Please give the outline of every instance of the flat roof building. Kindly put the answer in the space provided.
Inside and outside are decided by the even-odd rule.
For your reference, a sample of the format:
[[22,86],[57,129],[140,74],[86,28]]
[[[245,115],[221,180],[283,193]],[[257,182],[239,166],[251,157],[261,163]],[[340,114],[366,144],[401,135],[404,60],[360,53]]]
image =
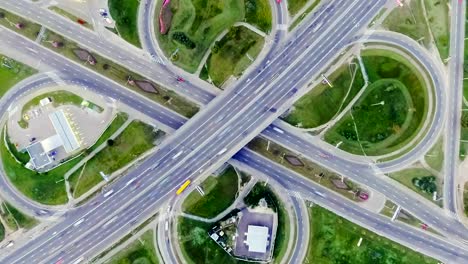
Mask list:
[[248,225],[248,228],[246,236],[247,237],[245,243],[247,244],[249,252],[264,253],[268,252],[267,251],[267,247],[269,244],[269,231],[268,227],[262,226]]
[[56,132],[59,135],[65,150],[68,153],[78,149],[80,145],[65,114],[62,109],[49,114],[49,117]]
[[68,153],[72,152],[80,148],[80,145],[66,116],[62,109],[49,114],[49,118],[53,126],[56,133],[53,135],[47,138],[29,145],[26,149],[32,159],[30,161],[35,169],[40,169],[52,163],[55,158],[50,152],[56,150],[61,147]]

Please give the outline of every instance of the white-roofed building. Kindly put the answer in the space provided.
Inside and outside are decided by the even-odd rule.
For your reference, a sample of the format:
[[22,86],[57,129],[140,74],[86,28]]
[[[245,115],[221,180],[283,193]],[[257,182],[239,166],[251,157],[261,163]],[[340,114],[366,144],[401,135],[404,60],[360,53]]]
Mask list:
[[62,109],[49,114],[49,117],[56,132],[58,136],[59,135],[64,147],[65,151],[69,153],[79,149],[80,145],[66,116]]
[[245,242],[248,246],[248,250],[251,252],[262,253],[266,253],[267,251],[267,247],[269,244],[269,231],[268,227],[262,226],[248,225],[248,229],[246,235],[246,240]]
[[30,145],[26,148],[31,158],[31,163],[35,169],[41,169],[50,164],[55,160],[55,155],[60,148],[61,151],[65,150],[67,154],[77,150],[80,148],[79,142],[63,110],[59,110],[49,114],[49,118],[55,130],[56,134]]

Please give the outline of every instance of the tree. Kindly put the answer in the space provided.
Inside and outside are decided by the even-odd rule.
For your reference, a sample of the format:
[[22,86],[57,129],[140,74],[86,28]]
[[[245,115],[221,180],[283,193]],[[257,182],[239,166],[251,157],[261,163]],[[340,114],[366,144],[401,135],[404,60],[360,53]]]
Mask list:
[[110,67],[110,65],[108,64],[103,64],[102,68],[105,70],[108,70]]
[[6,18],[5,17],[5,13],[1,12],[0,13],[0,19]]
[[107,145],[109,146],[113,146],[115,143],[116,142],[112,139],[108,139],[107,141]]

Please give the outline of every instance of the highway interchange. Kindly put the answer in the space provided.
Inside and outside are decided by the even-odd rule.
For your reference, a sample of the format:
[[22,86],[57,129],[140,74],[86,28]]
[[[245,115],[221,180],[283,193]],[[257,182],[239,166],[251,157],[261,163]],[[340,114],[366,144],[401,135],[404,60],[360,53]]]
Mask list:
[[[64,69],[72,78],[62,77],[80,84],[87,83],[77,76],[88,76],[88,87],[99,87],[98,93],[109,95],[147,114],[163,124],[177,130],[169,140],[163,143],[158,151],[135,170],[116,182],[113,188],[119,191],[105,201],[101,196],[96,198],[100,203],[96,206],[86,205],[66,215],[64,221],[21,249],[21,254],[12,254],[2,261],[10,263],[27,263],[35,259],[43,259],[42,263],[47,263],[62,257],[71,262],[83,255],[91,256],[106,247],[107,242],[121,236],[118,231],[131,230],[130,222],[143,219],[155,211],[171,193],[182,180],[208,174],[233,155],[265,127],[263,134],[321,164],[357,181],[364,181],[363,170],[368,179],[385,187],[364,183],[380,191],[435,228],[447,226],[448,230],[439,230],[444,233],[465,238],[463,226],[434,206],[405,201],[389,183],[374,177],[376,170],[385,170],[392,163],[384,163],[369,167],[367,163],[351,163],[346,160],[320,160],[318,154],[325,151],[291,132],[289,136],[295,138],[300,145],[291,140],[286,141],[283,136],[275,135],[269,123],[273,122],[281,112],[291,105],[299,89],[306,86],[311,77],[316,76],[339,51],[343,49],[360,28],[356,28],[350,17],[358,17],[358,25],[366,26],[386,1],[380,1],[370,4],[358,0],[347,6],[341,6],[339,1],[335,1],[329,11],[318,14],[314,19],[328,22],[317,32],[306,31],[290,44],[287,54],[276,54],[267,67],[260,66],[260,73],[254,71],[229,90],[214,98],[209,89],[199,88],[191,83],[183,84],[191,87],[179,87],[179,92],[188,94],[201,104],[209,103],[201,112],[182,126],[186,122],[184,118],[158,105],[141,103],[139,98],[112,82],[70,62],[5,30],[0,30],[0,37],[12,43],[35,47],[37,53],[33,55],[51,59],[55,67]],[[312,195],[312,199],[325,207],[365,226],[411,247],[436,238],[405,226],[397,228],[386,219],[377,215],[363,216],[366,211],[310,182],[300,184],[299,176],[287,170],[283,175],[294,175],[293,180],[285,182],[288,177],[279,177],[278,173],[285,169],[269,161],[255,162],[255,154],[243,150],[234,156],[233,163],[240,162],[246,167],[276,178],[284,187],[304,186],[302,193]],[[466,259],[465,249],[454,250],[461,245],[452,246],[448,241],[433,241],[434,250],[424,250],[426,254],[449,260]],[[147,173],[165,171],[142,179],[145,192],[140,189],[138,199],[128,199],[136,191],[125,185],[127,179]],[[440,133],[442,122],[433,122],[437,126],[431,126],[432,132],[427,134],[424,143],[414,150],[417,155],[425,153]],[[111,211],[121,216],[101,232],[90,232],[110,219],[106,213]],[[336,203],[313,194],[317,189],[327,193],[327,197],[336,197]],[[444,116],[444,95],[440,93],[438,105],[441,110],[439,118]],[[82,217],[86,220],[76,228],[66,228]],[[152,71],[141,72],[150,76],[159,70],[152,63]],[[173,75],[156,80],[173,82]],[[230,149],[224,155],[217,155],[224,147]],[[218,117],[215,123],[207,124],[212,116]],[[38,86],[34,83],[24,87],[32,90]],[[271,80],[273,85],[260,85],[266,80]],[[180,158],[174,160],[170,158],[182,151]],[[90,249],[90,241],[101,241]],[[378,224],[385,225],[389,229],[377,229]],[[392,37],[380,36],[385,41],[392,41]],[[77,31],[72,25],[70,30],[64,26],[61,30]],[[75,250],[70,253],[66,248],[73,245]],[[38,13],[37,20],[41,22],[40,11],[30,10]],[[430,71],[430,63],[421,63]],[[0,6],[14,3],[5,0]],[[265,164],[275,168],[273,174]],[[407,155],[410,164],[414,155]],[[47,238],[48,234],[61,239]],[[51,82],[46,78],[37,82]],[[328,34],[332,29],[339,29],[332,34]],[[303,148],[305,142],[311,147]],[[378,40],[379,35],[370,35]],[[403,47],[410,52],[412,47]],[[135,66],[136,71],[140,72],[139,66]],[[339,14],[353,14],[348,17]],[[440,76],[439,72],[430,76]],[[433,79],[436,87],[438,79]],[[418,199],[414,194],[410,199]],[[31,253],[35,247],[41,248]]]

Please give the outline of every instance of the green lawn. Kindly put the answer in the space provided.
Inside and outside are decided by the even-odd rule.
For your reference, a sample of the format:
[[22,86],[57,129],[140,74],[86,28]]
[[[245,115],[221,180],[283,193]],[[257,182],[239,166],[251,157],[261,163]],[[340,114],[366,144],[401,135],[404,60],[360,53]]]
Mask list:
[[[89,51],[96,60],[95,65],[82,61],[73,53],[73,50],[78,49],[82,49],[78,44],[51,31],[47,31],[42,45],[84,66],[93,71],[113,80],[129,89],[173,110],[186,117],[190,118],[199,110],[197,105],[180,96],[173,91],[159,85],[150,81],[150,82],[155,88],[157,92],[146,92],[136,86],[129,83],[129,79],[136,80],[148,81],[147,79],[134,72],[130,71],[124,67],[108,59]],[[59,48],[55,48],[51,45],[53,41],[57,41],[63,43],[63,47]]]
[[[235,22],[244,20],[245,15],[243,1],[231,0],[172,0],[170,3],[170,8],[173,14],[172,20],[169,31],[164,35],[160,34],[159,29],[159,19],[155,19],[155,28],[160,47],[168,58],[172,56],[173,63],[189,72],[195,72],[202,58],[214,40],[222,31],[231,27]],[[157,11],[158,13],[163,1],[159,1]]]
[[197,221],[182,217],[179,216],[177,230],[179,243],[181,247],[182,254],[186,262],[190,264],[213,263],[231,264],[236,263],[242,263],[236,260],[229,255],[209,237],[207,232],[211,228],[211,224]]
[[463,192],[463,196],[464,212],[467,217],[468,215],[468,183],[465,183]]
[[0,223],[0,242],[3,241],[3,240],[5,236],[5,230],[4,226]]
[[424,0],[428,17],[427,17],[432,35],[433,33],[434,40],[439,51],[441,58],[444,59],[448,58],[449,54],[449,47],[450,19],[449,12],[448,0]]
[[263,38],[259,35],[245,27],[240,26],[238,27],[232,27],[226,35],[221,40],[216,42],[208,59],[206,64],[208,76],[216,86],[220,87],[231,75],[237,77],[243,74],[243,71],[252,63],[248,56],[255,59],[262,49],[264,42]]
[[[416,263],[420,264],[427,263],[439,263],[437,261],[405,247],[386,238],[378,235],[347,220],[325,209],[318,206],[313,206],[309,211],[309,219],[311,232],[310,236],[309,245],[306,256],[310,263],[330,264],[335,263],[357,263],[361,264],[398,263]],[[363,238],[361,245],[357,248],[357,244],[360,238]]]
[[341,180],[341,176],[338,174],[320,166],[305,158],[299,158],[304,165],[305,166],[294,166],[285,160],[284,156],[289,155],[298,157],[297,154],[275,143],[270,141],[270,146],[268,152],[266,148],[268,144],[267,140],[261,137],[257,137],[248,144],[248,148],[267,158],[288,168],[317,183],[338,193],[351,200],[358,202],[361,201],[353,194],[361,189],[357,184],[345,178],[345,182],[349,189],[349,190],[338,189],[332,182],[332,180]]
[[[414,168],[412,169],[406,169],[398,172],[390,173],[389,176],[400,183],[431,201],[433,197],[432,193],[427,193],[422,191],[418,188],[412,183],[412,179],[416,177],[432,176],[432,174],[428,171],[424,169]],[[441,186],[437,186],[439,190],[440,191],[441,191]],[[442,192],[437,192],[440,194]]]
[[[1,140],[0,147],[0,153],[3,164],[3,167],[9,179],[16,188],[22,193],[33,200],[42,204],[53,205],[65,204],[68,200],[65,189],[65,185],[63,179],[64,174],[83,158],[80,156],[59,166],[54,169],[44,173],[39,173],[25,168],[22,164],[17,162],[5,145],[5,141]],[[4,138],[4,132],[2,132],[2,139]]]
[[106,176],[123,167],[154,146],[155,140],[164,135],[164,132],[155,129],[151,126],[137,120],[131,122],[129,126],[115,139],[113,145],[105,147],[92,158],[82,167],[72,174],[69,179],[74,198],[79,197],[97,184],[103,180],[100,174],[101,170]]
[[417,136],[425,118],[431,115],[427,110],[428,106],[427,97],[427,88],[420,74],[411,63],[401,56],[389,51],[368,50],[363,53],[363,61],[369,77],[370,84],[365,93],[347,114],[325,134],[325,140],[331,144],[336,145],[341,142],[340,148],[354,154],[379,155],[387,154],[400,148]]
[[328,77],[334,87],[330,87],[326,84],[321,83],[298,100],[293,106],[291,112],[283,119],[287,122],[292,125],[305,128],[311,128],[319,126],[329,121],[343,110],[361,89],[364,85],[364,81],[360,67],[355,59],[352,64],[348,64],[344,65],[338,69]]
[[218,177],[212,176],[208,177],[200,186],[205,193],[205,196],[201,196],[197,190],[192,191],[187,197],[182,204],[182,210],[187,213],[207,218],[213,218],[222,212],[234,202],[238,189],[238,177],[236,171],[231,167]]
[[38,224],[37,220],[24,214],[14,207],[9,204],[5,202],[0,205],[1,206],[0,213],[2,217],[6,222],[9,227],[14,230],[21,228],[29,229],[33,227]]
[[11,88],[16,84],[22,80],[36,73],[36,70],[14,60],[6,56],[0,54],[0,60],[1,58],[0,67],[0,98]]
[[157,257],[156,250],[153,237],[154,237],[154,230],[148,230],[138,238],[138,239],[131,243],[122,250],[107,261],[103,263],[116,264],[159,264],[160,262]]
[[95,143],[88,150],[88,152],[91,152],[98,147],[103,143],[121,127],[128,119],[128,114],[123,112],[119,112],[114,118],[111,123],[106,129]]
[[120,36],[124,38],[127,41],[138,47],[141,47],[141,45],[138,34],[138,23],[137,18],[138,14],[139,0],[109,0],[108,4],[111,17],[115,20],[116,26]]
[[[0,25],[4,26],[32,40],[36,40],[37,36],[40,31],[41,27],[39,24],[34,23],[16,15],[5,10],[1,8],[0,9],[0,13],[3,14],[3,18],[0,18]],[[20,24],[23,25],[23,29],[19,29],[15,26]]]
[[425,160],[429,166],[433,169],[437,171],[441,171],[443,166],[444,159],[443,140],[442,138],[437,141],[437,142],[425,156]]
[[405,4],[402,8],[395,8],[385,20],[384,19],[383,25],[386,29],[404,34],[410,37],[415,40],[422,40],[422,43],[427,46],[430,42],[430,33],[425,20],[422,4],[421,0],[411,1],[410,0],[409,4]]
[[255,26],[264,32],[268,34],[271,30],[272,24],[272,17],[270,5],[268,0],[244,0],[245,6],[245,22],[246,22]]
[[460,136],[460,141],[461,139],[460,145],[459,156],[463,161],[468,153],[468,110],[464,110],[466,111],[462,111],[461,129]]
[[319,0],[288,0],[287,2],[288,6],[288,10],[291,16],[293,16],[297,14],[299,10],[305,6],[309,2],[319,2]]
[[[304,12],[291,23],[288,29],[290,31],[291,31],[308,15],[309,15],[320,2],[322,0],[315,0],[315,2],[308,7]],[[301,2],[305,0],[294,0],[292,1],[288,1],[288,9],[290,9],[289,5],[293,2],[294,8],[298,8],[299,7],[296,12],[299,11],[300,7],[297,5],[299,4],[303,5]],[[312,1],[314,0],[310,0],[308,1]],[[292,12],[290,11],[289,11],[290,13]]]

